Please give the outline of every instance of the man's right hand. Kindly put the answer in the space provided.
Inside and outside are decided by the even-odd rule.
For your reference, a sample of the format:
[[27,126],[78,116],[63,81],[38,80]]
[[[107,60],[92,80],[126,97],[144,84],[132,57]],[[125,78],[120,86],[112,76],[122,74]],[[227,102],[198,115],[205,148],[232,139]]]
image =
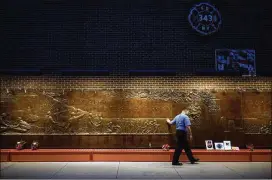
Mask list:
[[193,136],[191,134],[189,137],[189,141],[192,142],[193,138]]

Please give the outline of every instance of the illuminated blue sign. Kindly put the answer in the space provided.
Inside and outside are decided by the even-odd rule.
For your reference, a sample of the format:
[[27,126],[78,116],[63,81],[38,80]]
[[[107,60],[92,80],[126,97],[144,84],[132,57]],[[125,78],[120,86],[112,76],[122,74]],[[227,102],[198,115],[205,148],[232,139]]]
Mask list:
[[190,11],[190,13],[188,17],[188,19],[193,29],[203,35],[209,35],[214,33],[218,31],[222,22],[220,13],[219,12],[215,7],[210,4],[206,3],[202,3],[195,5]]

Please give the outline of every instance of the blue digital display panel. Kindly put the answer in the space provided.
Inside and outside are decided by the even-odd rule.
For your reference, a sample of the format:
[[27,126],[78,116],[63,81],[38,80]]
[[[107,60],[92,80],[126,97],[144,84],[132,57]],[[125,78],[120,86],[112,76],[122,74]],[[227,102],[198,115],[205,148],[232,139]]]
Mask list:
[[217,49],[216,51],[215,49],[215,54],[216,70],[221,72],[226,71],[230,71],[239,72],[243,75],[250,75],[255,76],[256,74],[255,52],[255,50],[246,49],[244,50],[224,49]]
[[203,35],[209,35],[214,33],[217,32],[221,25],[222,21],[221,16],[219,12],[215,7],[208,3],[202,3],[195,5],[190,11],[190,13],[188,17],[188,20],[192,27],[192,28],[198,32]]

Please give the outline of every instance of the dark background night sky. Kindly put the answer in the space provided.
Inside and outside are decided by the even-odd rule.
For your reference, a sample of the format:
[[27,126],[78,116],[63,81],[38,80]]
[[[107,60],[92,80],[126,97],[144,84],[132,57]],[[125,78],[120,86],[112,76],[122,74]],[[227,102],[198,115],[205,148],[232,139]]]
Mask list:
[[220,12],[223,20],[221,29],[216,33],[210,36],[204,37],[195,32],[188,23],[188,16],[191,6],[201,1],[193,0],[90,0],[86,1],[50,0],[23,0],[6,0],[1,2],[4,12],[2,17],[3,33],[1,60],[1,69],[15,69],[28,68],[56,70],[66,68],[89,70],[107,70],[121,72],[126,72],[132,69],[145,70],[176,70],[180,72],[194,72],[198,69],[205,68],[215,68],[215,49],[225,48],[238,49],[256,49],[257,75],[272,70],[271,55],[272,47],[270,42],[272,30],[271,26],[272,22],[272,8],[268,5],[269,1],[265,0],[222,0],[210,1]]

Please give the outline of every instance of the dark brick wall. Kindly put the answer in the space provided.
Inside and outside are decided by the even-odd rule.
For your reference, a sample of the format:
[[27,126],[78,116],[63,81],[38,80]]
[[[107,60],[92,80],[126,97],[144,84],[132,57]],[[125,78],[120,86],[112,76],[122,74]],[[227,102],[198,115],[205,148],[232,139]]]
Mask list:
[[34,89],[76,89],[123,89],[177,89],[190,90],[194,89],[205,90],[230,91],[242,89],[250,91],[256,91],[271,92],[272,88],[272,77],[205,77],[197,76],[191,77],[187,76],[171,77],[129,77],[125,76],[105,77],[83,77],[43,76],[28,76],[24,77],[20,76],[0,76],[0,83],[1,91],[6,91],[9,89],[19,89],[23,90]]
[[250,49],[257,49],[257,72],[268,71],[272,68],[268,63],[272,49],[269,41],[271,30],[272,19],[270,13],[271,9],[267,0],[220,0],[209,1],[220,10],[223,20],[222,29],[217,33],[208,37],[203,37],[194,32],[187,21],[189,10],[199,0],[94,0],[90,1],[46,0],[41,1],[29,0],[4,0],[2,5],[4,9],[3,23],[4,27],[3,53],[1,53],[1,69],[10,68],[41,68],[50,69],[69,68],[95,70],[106,69],[121,72],[126,72],[131,69],[165,69],[191,73],[200,68],[214,68],[214,50],[219,48]]

